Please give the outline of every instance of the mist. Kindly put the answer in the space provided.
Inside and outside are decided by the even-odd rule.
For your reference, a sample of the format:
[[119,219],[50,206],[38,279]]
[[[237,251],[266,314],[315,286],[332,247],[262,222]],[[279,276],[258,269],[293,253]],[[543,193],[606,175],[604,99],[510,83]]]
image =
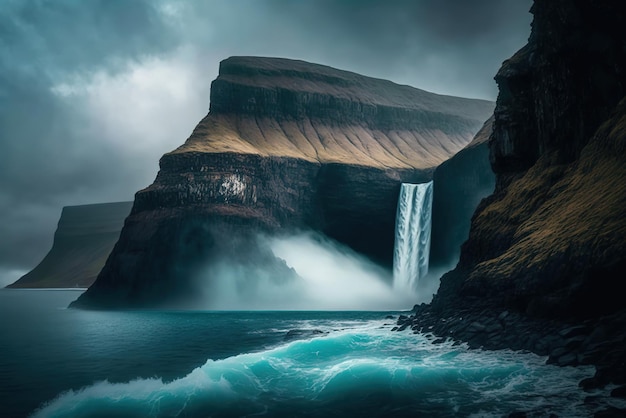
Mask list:
[[345,246],[318,233],[306,232],[285,236],[258,236],[259,244],[268,248],[296,274],[287,277],[261,267],[254,269],[227,261],[219,261],[208,266],[199,274],[201,301],[195,308],[217,310],[345,310],[390,311],[411,309],[415,303],[429,302],[438,284],[422,283],[415,292],[394,288],[391,272]]
[[0,288],[7,286],[13,283],[28,272],[27,270],[0,268]]

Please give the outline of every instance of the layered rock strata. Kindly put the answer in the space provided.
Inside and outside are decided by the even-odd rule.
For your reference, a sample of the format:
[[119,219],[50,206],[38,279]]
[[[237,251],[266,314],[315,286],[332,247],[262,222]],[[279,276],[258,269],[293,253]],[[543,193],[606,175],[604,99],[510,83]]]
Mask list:
[[[493,110],[492,102],[436,95],[418,89],[306,62],[272,58],[232,57],[221,62],[219,77],[212,83],[210,112],[199,124],[185,144],[161,158],[159,174],[152,185],[136,194],[134,206],[119,241],[96,282],[73,306],[122,306],[155,305],[171,300],[171,294],[180,294],[181,300],[194,291],[188,287],[189,277],[210,259],[236,253],[235,259],[252,259],[250,252],[265,253],[262,265],[287,272],[279,262],[273,265],[270,254],[259,248],[253,237],[257,232],[280,233],[302,229],[313,229],[322,232],[383,264],[390,265],[392,258],[396,204],[401,182],[423,182],[431,179],[434,168],[466,145]],[[231,245],[231,237],[246,236]]]
[[41,262],[32,270],[8,287],[13,288],[86,288],[93,283],[118,239],[125,219],[129,215],[133,202],[118,202],[75,206],[67,206],[63,208],[54,237],[53,246]]

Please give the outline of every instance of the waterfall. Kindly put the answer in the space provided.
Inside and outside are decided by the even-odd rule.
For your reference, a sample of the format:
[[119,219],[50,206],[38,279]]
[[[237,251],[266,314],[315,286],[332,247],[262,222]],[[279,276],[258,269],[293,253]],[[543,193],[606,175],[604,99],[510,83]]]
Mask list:
[[415,291],[419,280],[427,274],[428,269],[431,234],[431,220],[433,181],[421,184],[414,184],[402,183],[397,207],[393,270],[393,284],[396,289]]

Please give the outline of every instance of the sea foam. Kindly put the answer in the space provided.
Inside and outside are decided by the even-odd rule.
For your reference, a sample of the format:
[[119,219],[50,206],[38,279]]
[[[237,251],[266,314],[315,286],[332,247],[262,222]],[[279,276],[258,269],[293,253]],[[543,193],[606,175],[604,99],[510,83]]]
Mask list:
[[562,368],[545,364],[545,359],[532,354],[508,351],[490,352],[468,349],[465,345],[433,344],[430,336],[390,331],[390,325],[379,321],[372,321],[343,330],[325,329],[329,335],[286,343],[266,350],[238,355],[219,360],[210,360],[183,377],[168,382],[158,378],[139,379],[124,383],[98,382],[79,390],[65,392],[35,412],[32,417],[86,417],[135,416],[158,417],[181,416],[328,416],[332,414],[346,416],[377,416],[393,412],[394,416],[427,415],[431,416],[470,415],[501,415],[516,410],[545,410],[565,416],[587,416],[583,403],[586,394],[577,387],[578,381],[593,374],[592,367]]

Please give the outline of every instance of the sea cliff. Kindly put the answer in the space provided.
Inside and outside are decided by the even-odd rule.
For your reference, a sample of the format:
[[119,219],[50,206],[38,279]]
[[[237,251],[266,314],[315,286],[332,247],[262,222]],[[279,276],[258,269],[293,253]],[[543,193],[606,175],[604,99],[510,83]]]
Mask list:
[[[482,200],[473,216],[468,240],[463,244],[458,265],[442,277],[440,287],[431,304],[416,306],[414,314],[399,321],[401,327],[433,332],[444,339],[449,337],[468,342],[472,347],[525,349],[548,357],[549,362],[565,366],[593,364],[597,369],[596,376],[580,383],[585,388],[626,383],[626,306],[621,290],[626,264],[626,151],[626,40],[626,13],[620,1],[536,0],[531,10],[534,16],[529,43],[503,64],[495,78],[500,90],[494,114],[493,132],[489,140],[490,160],[496,179],[494,193]],[[624,397],[626,386],[613,389],[613,396]],[[624,411],[612,411],[619,417]]]
[[74,206],[67,206],[63,208],[54,237],[52,248],[37,266],[8,287],[13,288],[87,288],[93,283],[118,239],[125,219],[130,212],[133,202],[117,202]]
[[255,238],[258,233],[278,234],[305,229],[321,232],[389,268],[392,261],[396,204],[401,182],[429,182],[435,168],[466,145],[493,111],[493,102],[445,96],[320,65],[286,59],[251,57],[231,57],[221,62],[219,75],[212,85],[210,110],[184,144],[161,158],[160,170],[154,183],[136,194],[132,211],[112,253],[94,285],[71,306],[91,307],[157,306],[181,303],[198,294],[194,277],[203,266],[223,260],[251,272],[258,266],[289,277],[292,272],[267,249],[260,246]]

